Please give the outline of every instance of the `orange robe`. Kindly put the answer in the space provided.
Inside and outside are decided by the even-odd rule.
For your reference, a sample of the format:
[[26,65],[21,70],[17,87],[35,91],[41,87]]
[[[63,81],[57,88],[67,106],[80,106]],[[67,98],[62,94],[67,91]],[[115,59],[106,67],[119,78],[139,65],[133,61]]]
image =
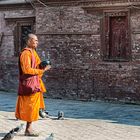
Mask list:
[[40,63],[41,62],[39,57],[35,50],[33,50],[33,53],[35,57],[36,61],[36,69],[31,68],[31,52],[28,50],[24,50],[21,55],[20,58],[20,60],[21,68],[24,74],[30,74],[35,75],[33,74],[38,74],[40,78],[41,92],[38,92],[34,94],[27,96],[18,96],[17,99],[15,114],[16,118],[29,122],[35,121],[38,120],[39,116],[39,110],[40,108],[44,109],[45,107],[43,96],[43,92],[46,92],[46,89],[43,82],[41,78],[44,72],[45,71],[38,68],[38,67]]

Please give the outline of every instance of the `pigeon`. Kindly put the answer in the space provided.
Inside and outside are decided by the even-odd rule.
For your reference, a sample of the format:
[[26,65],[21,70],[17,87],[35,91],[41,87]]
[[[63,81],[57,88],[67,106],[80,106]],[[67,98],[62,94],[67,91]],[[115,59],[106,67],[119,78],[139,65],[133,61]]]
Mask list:
[[39,111],[39,115],[42,119],[43,118],[47,117],[47,115],[45,111],[41,109]]
[[42,70],[43,69],[48,65],[47,62],[48,61],[42,61],[39,66]]
[[49,115],[48,111],[44,110],[44,112],[48,115]]
[[12,140],[13,139],[15,135],[13,130],[11,130],[11,131],[7,133],[4,137],[5,138],[0,139],[3,140]]
[[24,124],[20,124],[22,125],[18,126],[15,128],[9,131],[4,137],[4,138],[1,139],[4,140],[12,140],[16,134],[22,130]]
[[16,128],[13,129],[14,133],[16,133],[20,132],[23,128],[23,125],[25,124],[21,124],[21,125],[16,127]]
[[54,133],[51,133],[49,137],[44,140],[54,140]]
[[58,118],[56,119],[60,120],[63,120],[64,118],[64,112],[63,111],[59,111],[58,114]]

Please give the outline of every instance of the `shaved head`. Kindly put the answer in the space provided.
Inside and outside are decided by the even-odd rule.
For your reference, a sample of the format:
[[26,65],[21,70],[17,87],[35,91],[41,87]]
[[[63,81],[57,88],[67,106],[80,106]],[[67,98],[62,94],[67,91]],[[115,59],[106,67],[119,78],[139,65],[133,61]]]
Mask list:
[[27,39],[27,43],[28,41],[28,40],[38,37],[34,34],[30,33],[29,35],[28,33]]
[[38,44],[38,39],[36,35],[31,33],[32,34],[28,34],[26,43],[27,45],[27,47],[34,48],[36,48]]

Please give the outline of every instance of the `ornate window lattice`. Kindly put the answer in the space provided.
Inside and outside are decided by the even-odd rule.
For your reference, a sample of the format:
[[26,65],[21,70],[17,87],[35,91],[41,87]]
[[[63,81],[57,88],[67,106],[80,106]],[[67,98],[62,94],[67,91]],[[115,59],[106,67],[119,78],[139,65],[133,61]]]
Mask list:
[[25,47],[26,43],[26,39],[28,34],[32,32],[32,28],[31,25],[25,25],[21,26],[21,40],[20,38],[21,42],[20,41],[21,45],[21,49],[23,49]]
[[17,21],[17,26],[15,28],[15,40],[14,38],[15,42],[15,56],[18,56],[20,52],[25,46],[26,42],[26,38],[29,33],[33,33],[34,32],[33,29],[33,22],[31,21],[19,21],[18,23]]

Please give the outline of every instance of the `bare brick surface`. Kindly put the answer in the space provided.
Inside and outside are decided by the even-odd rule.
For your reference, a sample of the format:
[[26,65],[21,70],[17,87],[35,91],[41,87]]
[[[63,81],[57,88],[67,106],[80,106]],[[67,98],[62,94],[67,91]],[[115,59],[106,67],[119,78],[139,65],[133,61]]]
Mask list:
[[[11,9],[6,8],[5,10],[1,10],[0,17],[0,33],[4,31],[4,35],[0,49],[0,90],[8,90],[17,91],[18,85],[18,67],[17,69],[18,58],[14,56],[15,47],[14,42],[14,34],[16,22],[23,17],[30,17],[35,16],[35,26],[34,24],[35,32],[39,39],[39,46],[37,50],[42,59],[42,51],[50,52],[52,64],[52,69],[44,75],[44,80],[48,92],[48,96],[55,98],[65,98],[83,100],[92,100],[96,99],[121,101],[126,102],[139,102],[140,96],[140,85],[139,87],[140,79],[139,77],[140,73],[140,48],[140,37],[139,30],[140,24],[139,19],[140,13],[138,9],[130,10],[130,28],[131,54],[132,60],[125,62],[107,62],[103,61],[103,47],[101,42],[102,38],[102,27],[103,29],[102,18],[104,18],[95,12],[89,13],[85,10],[80,5],[76,6],[59,6],[61,5],[55,7],[51,6],[44,7],[36,4],[36,9]],[[11,18],[13,20],[6,20]]]

